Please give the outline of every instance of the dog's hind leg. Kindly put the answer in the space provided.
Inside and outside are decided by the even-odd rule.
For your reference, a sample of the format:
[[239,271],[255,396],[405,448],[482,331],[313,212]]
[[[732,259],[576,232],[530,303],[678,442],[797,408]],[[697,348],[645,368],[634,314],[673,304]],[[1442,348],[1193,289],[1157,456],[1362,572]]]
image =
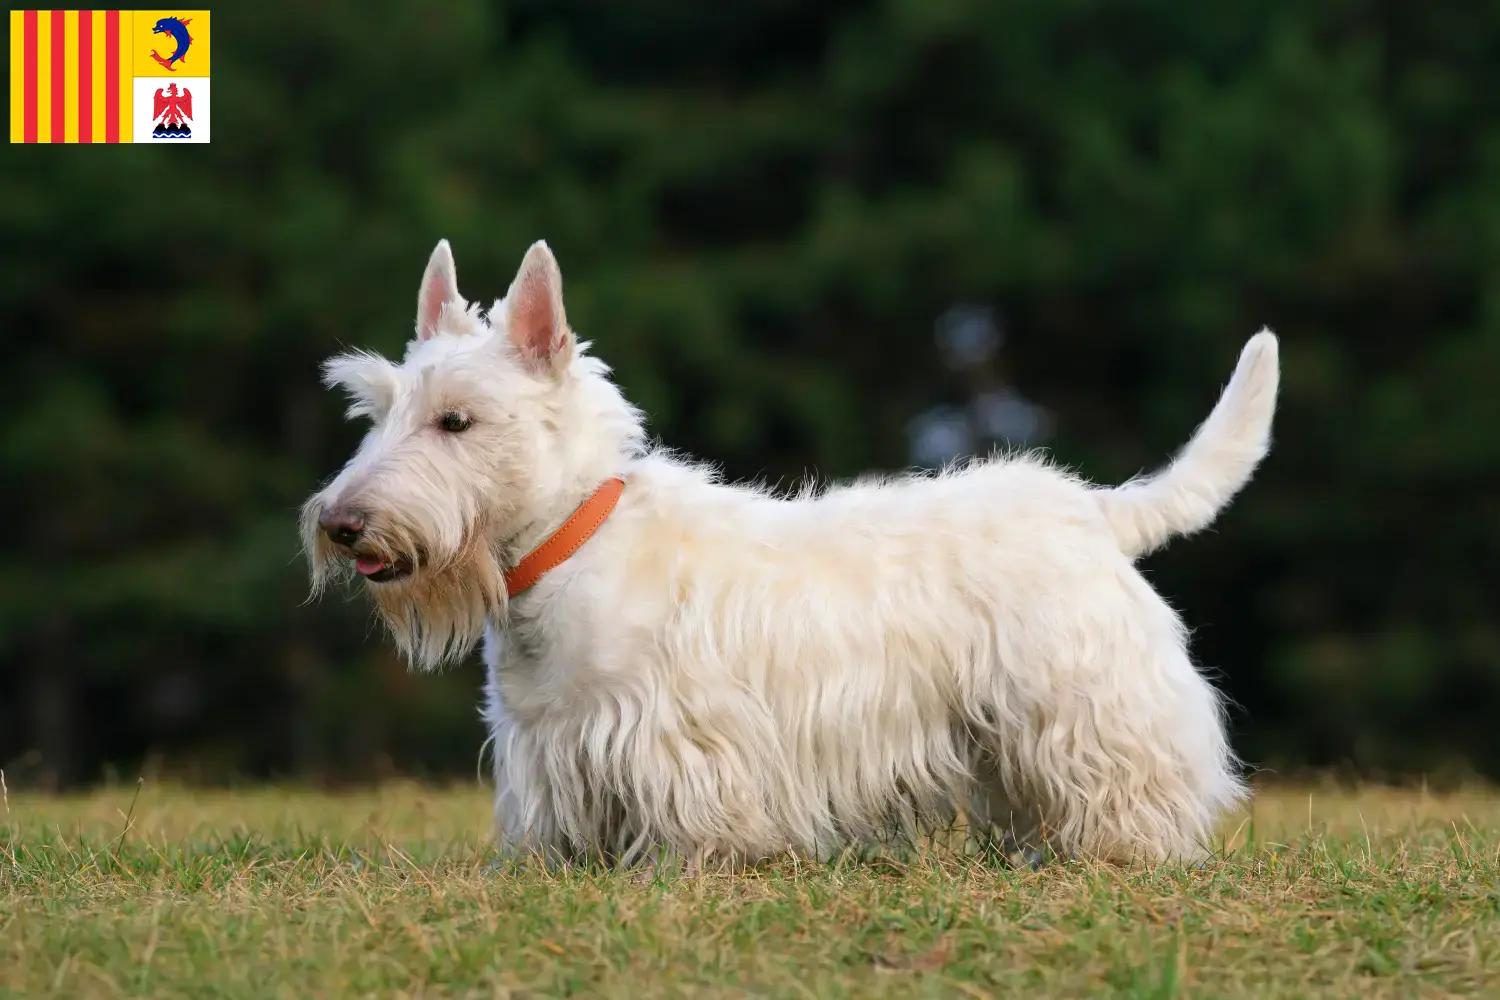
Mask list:
[[1137,860],[1198,862],[1211,855],[1210,841],[1219,818],[1245,794],[1223,728],[1218,696],[1178,649],[1168,654],[1178,661],[1153,677],[1133,677],[1134,683],[1100,684],[1087,697],[1065,700],[1025,746],[1027,781],[1038,803],[1047,843],[1063,855],[1081,855],[1121,863]]

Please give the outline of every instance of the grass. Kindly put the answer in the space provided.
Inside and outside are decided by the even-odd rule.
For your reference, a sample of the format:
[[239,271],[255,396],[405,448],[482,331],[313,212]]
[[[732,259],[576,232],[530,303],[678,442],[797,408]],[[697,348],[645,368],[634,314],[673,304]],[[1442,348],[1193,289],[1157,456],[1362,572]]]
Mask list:
[[1479,792],[1440,796],[1417,792],[1269,790],[1226,828],[1226,860],[1199,871],[1056,864],[1033,874],[938,851],[900,863],[778,864],[747,874],[683,878],[587,871],[548,874],[497,866],[486,845],[489,806],[484,791],[393,786],[343,797],[283,789],[212,793],[146,785],[66,798],[10,796],[0,817],[0,996],[555,996],[998,997],[1023,995],[1202,996],[1431,996],[1500,994],[1500,796]]

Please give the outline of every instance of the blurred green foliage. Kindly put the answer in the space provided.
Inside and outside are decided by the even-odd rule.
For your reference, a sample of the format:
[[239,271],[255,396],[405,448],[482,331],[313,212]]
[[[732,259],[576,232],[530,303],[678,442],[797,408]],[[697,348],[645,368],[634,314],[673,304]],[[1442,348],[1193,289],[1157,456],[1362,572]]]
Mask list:
[[650,415],[654,434],[749,478],[840,477],[907,464],[906,425],[921,410],[965,396],[933,345],[933,321],[957,301],[992,306],[1004,320],[1003,378],[1054,416],[1053,453],[1097,480],[1114,481],[1161,462],[1207,412],[1243,341],[1263,322],[1283,335],[1284,389],[1273,459],[1216,530],[1151,559],[1147,571],[1196,627],[1196,654],[1237,700],[1237,746],[1255,763],[1417,773],[1465,762],[1500,775],[1500,628],[1495,621],[1500,509],[1500,8],[1384,2],[1240,0],[1201,6],[1163,0],[616,3],[456,0],[440,9],[384,0],[273,3],[215,13],[214,143],[174,149],[9,147],[0,167],[0,388],[0,764],[67,784],[157,758],[205,777],[291,775],[332,780],[470,769],[479,743],[476,665],[434,679],[406,675],[358,599],[308,606],[295,537],[295,509],[358,441],[316,379],[318,361],[346,344],[397,352],[410,332],[418,275],[435,240],[452,240],[464,293],[486,302],[502,293],[527,244],[544,236],[562,260],[570,318]]

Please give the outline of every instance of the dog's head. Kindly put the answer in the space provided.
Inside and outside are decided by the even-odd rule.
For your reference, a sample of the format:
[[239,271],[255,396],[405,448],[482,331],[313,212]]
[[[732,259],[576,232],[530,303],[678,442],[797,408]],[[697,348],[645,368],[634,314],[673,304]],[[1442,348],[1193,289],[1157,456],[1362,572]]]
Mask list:
[[529,249],[506,296],[485,315],[458,294],[454,261],[446,240],[433,250],[419,289],[416,334],[399,365],[368,351],[342,354],[324,364],[325,382],[346,392],[352,401],[348,414],[372,424],[360,447],[336,477],[304,504],[301,528],[315,593],[336,579],[363,579],[401,649],[415,665],[431,668],[465,655],[479,639],[487,615],[505,615],[504,568],[517,541],[554,527],[603,478],[618,473],[621,460],[640,447],[643,434],[639,417],[608,378],[606,367],[586,354],[565,319],[560,272],[551,251],[541,241]]

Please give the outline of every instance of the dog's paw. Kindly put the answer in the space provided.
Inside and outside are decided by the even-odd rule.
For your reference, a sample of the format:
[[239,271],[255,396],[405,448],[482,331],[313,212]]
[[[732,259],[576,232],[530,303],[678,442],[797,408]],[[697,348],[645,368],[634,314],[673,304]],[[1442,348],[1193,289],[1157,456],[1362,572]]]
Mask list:
[[1036,871],[1045,866],[1048,860],[1048,853],[1046,848],[1019,841],[1012,832],[1007,831],[1002,839],[1001,852],[1008,864],[1017,869]]

